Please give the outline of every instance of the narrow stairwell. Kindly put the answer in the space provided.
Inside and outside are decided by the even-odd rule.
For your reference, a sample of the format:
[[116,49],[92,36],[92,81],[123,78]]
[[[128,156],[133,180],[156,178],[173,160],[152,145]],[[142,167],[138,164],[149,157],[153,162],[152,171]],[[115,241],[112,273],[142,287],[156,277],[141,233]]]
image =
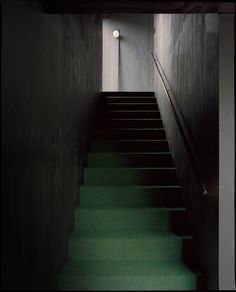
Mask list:
[[97,126],[88,156],[88,165],[85,169],[85,177],[84,184],[81,188],[80,202],[75,211],[75,228],[69,239],[69,249],[68,260],[65,266],[60,279],[60,290],[197,290],[197,273],[193,272],[190,268],[194,259],[193,239],[188,229],[186,209],[182,205],[180,190],[164,130],[157,103],[153,93],[146,94],[138,93],[129,96],[119,95],[104,96],[103,114],[97,123]]

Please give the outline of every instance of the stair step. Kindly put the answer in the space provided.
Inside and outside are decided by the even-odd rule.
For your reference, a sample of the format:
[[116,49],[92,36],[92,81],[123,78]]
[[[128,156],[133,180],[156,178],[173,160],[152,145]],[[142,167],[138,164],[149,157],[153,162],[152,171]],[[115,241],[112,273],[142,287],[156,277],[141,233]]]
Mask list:
[[163,152],[158,152],[154,153],[150,152],[145,153],[141,152],[137,153],[126,153],[108,152],[96,153],[98,152],[88,153],[88,166],[91,167],[115,167],[113,166],[120,167],[172,167],[173,165],[172,157],[170,152],[165,153]]
[[157,231],[121,230],[93,230],[85,231],[75,230],[71,235],[69,242],[69,259],[84,260],[144,260],[167,261],[181,261],[184,254],[189,254],[192,246],[192,237],[188,236],[179,236],[169,231],[163,231],[155,232]]
[[75,207],[75,228],[82,230],[105,230],[153,230],[171,230],[179,234],[187,234],[187,213],[185,208],[157,208],[149,207],[116,208],[93,208]]
[[187,268],[187,266],[178,262],[137,261],[130,261],[125,260],[121,261],[69,261],[65,267],[60,282],[60,290],[104,290],[108,291],[121,290],[157,290],[197,290],[197,275]]
[[101,96],[105,97],[108,96],[113,96],[117,97],[121,96],[130,97],[144,96],[151,97],[149,96],[154,97],[155,95],[156,94],[152,91],[142,91],[138,92],[132,91],[103,91],[101,94]]
[[172,167],[167,168],[124,168],[120,167],[118,168],[98,167],[94,168],[87,167],[84,171],[84,183],[88,185],[161,185],[166,184],[175,185],[177,184],[176,173],[176,169]]
[[181,199],[180,188],[179,186],[88,186],[82,185],[80,189],[80,207],[104,207],[108,206],[113,207],[136,207],[140,206],[145,207],[180,207],[182,203]]
[[108,111],[104,111],[103,115],[104,117],[113,118],[155,118],[160,119],[160,112],[157,110],[110,110]]
[[125,102],[127,103],[107,103],[104,105],[104,109],[109,110],[158,110],[158,106],[157,103],[129,103]]
[[141,128],[124,128],[106,129],[102,128],[97,130],[94,135],[94,138],[101,139],[105,138],[106,139],[134,139],[166,139],[165,132],[163,128],[145,128],[147,129]]
[[167,140],[92,140],[91,145],[91,151],[94,152],[114,152],[119,151],[126,152],[135,151],[135,152],[139,151],[143,152],[152,151],[165,152],[169,151],[169,148]]
[[118,118],[116,119],[105,119],[101,121],[100,125],[103,126],[113,128],[150,128],[148,127],[155,128],[163,128],[163,124],[161,119],[153,118],[139,118],[141,119],[135,118],[129,118],[131,119],[125,118],[127,119],[123,118]]
[[156,99],[155,97],[141,96],[136,96],[132,97],[126,96],[127,97],[113,96],[107,96],[103,98],[103,103],[157,103]]
[[80,200],[74,211],[75,227],[69,238],[68,251],[68,260],[60,278],[60,290],[101,290],[105,291],[130,290],[198,290],[198,273],[193,273],[197,268],[195,241],[190,234],[187,210],[183,206],[182,198],[176,175],[176,171],[172,159],[154,92],[102,92],[102,107],[88,155],[88,165],[84,170],[84,183],[80,188]]

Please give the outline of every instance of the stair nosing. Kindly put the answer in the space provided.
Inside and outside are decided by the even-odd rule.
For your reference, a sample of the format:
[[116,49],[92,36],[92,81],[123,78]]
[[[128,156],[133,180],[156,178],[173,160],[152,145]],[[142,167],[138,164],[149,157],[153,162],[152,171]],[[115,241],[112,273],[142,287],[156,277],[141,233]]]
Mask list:
[[145,110],[106,110],[106,112],[159,112],[159,110],[147,110],[143,109]]
[[105,96],[103,100],[104,102],[106,98],[107,99],[115,99],[113,100],[118,99],[116,100],[121,99],[135,99],[133,100],[138,99],[153,99],[155,103],[157,103],[156,100],[156,98],[151,96]]
[[112,139],[108,140],[110,139],[94,139],[91,141],[107,141],[111,142],[112,140],[112,142],[119,141],[133,141],[131,142],[138,141],[150,141],[148,142],[153,141],[166,141],[166,142],[169,140],[165,139],[116,139],[110,140]]
[[144,121],[148,120],[149,122],[149,120],[153,121],[151,120],[157,121],[155,120],[162,121],[162,119],[160,118],[110,118],[109,120],[117,120],[121,121],[119,120],[129,121],[133,120],[137,121],[135,120],[142,121],[140,120]]
[[105,166],[98,167],[100,166],[91,167],[87,166],[85,169],[85,171],[88,169],[101,169],[105,168],[106,170],[109,169],[130,169],[128,170],[135,169],[151,169],[149,170],[158,169],[169,169],[174,170],[177,168],[175,167],[121,167],[123,166],[119,167],[116,166],[112,167],[103,167]]
[[122,96],[116,96],[108,95],[103,97],[104,99],[108,98],[112,98],[116,99],[117,97],[117,99],[122,98],[135,98],[133,99],[138,98],[150,98],[157,99],[153,96],[142,95],[138,96],[130,96],[126,95]]

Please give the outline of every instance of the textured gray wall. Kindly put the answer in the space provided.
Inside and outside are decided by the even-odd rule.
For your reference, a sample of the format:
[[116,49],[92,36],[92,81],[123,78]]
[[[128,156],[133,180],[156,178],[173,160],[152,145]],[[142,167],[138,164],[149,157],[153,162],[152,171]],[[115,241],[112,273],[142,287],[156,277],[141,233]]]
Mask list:
[[208,289],[217,289],[218,285],[218,158],[219,121],[218,112],[218,18],[216,14],[160,14],[154,16],[154,24],[156,28],[154,39],[154,50],[159,59],[168,81],[168,85],[175,98],[175,102],[185,123],[198,159],[203,180],[208,190],[208,197],[201,197],[200,189],[187,153],[161,83],[156,68],[154,72],[154,86],[166,132],[176,165],[178,174],[182,187],[184,200],[188,209],[198,246],[197,255],[200,267],[207,279]]
[[95,105],[97,93],[101,90],[102,64],[102,23],[101,18],[93,15],[46,15],[42,11],[38,1],[2,1],[2,160],[2,189],[1,202],[2,210],[1,259],[2,285],[3,289],[52,289],[57,287],[59,273],[65,260],[67,252],[67,237],[73,226],[73,208],[79,194],[79,185],[83,178],[83,164],[86,159],[87,139],[91,113]]
[[[108,17],[104,17],[103,24],[103,91],[116,91],[117,89],[120,91],[153,91],[153,65],[150,53],[153,51],[153,14],[122,14],[118,15],[112,15]],[[121,37],[119,41],[111,35],[114,29],[119,29]],[[116,87],[117,80],[117,61],[118,55],[119,53],[119,62],[118,87]],[[120,41],[118,54],[118,44]]]
[[220,109],[219,113],[220,139],[220,148],[219,172],[220,176],[219,185],[219,286],[220,290],[235,290],[235,209],[235,192],[234,188],[235,178],[235,122],[235,103],[234,82],[235,78],[234,71],[234,15],[220,15],[219,22],[219,101]]

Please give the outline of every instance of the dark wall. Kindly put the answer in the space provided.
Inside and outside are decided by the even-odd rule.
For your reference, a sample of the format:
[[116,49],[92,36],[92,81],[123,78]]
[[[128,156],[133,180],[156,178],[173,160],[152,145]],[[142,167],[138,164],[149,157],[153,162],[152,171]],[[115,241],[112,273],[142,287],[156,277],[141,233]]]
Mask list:
[[201,190],[172,112],[156,69],[154,73],[154,85],[171,150],[173,154],[182,188],[184,200],[189,212],[193,229],[197,242],[197,256],[201,269],[206,277],[208,289],[216,289],[218,285],[218,181],[218,155],[219,123],[218,110],[218,18],[216,14],[177,14],[173,15],[161,14],[155,15],[154,22],[156,29],[154,40],[154,50],[160,62],[177,107],[188,132],[190,140],[200,166],[201,175],[208,191],[207,197],[201,197]]
[[67,254],[67,237],[73,226],[73,208],[79,195],[79,185],[83,179],[83,165],[86,160],[87,142],[92,113],[97,100],[97,94],[101,90],[102,64],[102,25],[101,18],[94,15],[46,15],[37,1],[7,1],[2,1],[2,191],[2,212],[1,256],[2,288],[7,289],[57,289],[59,275]]

